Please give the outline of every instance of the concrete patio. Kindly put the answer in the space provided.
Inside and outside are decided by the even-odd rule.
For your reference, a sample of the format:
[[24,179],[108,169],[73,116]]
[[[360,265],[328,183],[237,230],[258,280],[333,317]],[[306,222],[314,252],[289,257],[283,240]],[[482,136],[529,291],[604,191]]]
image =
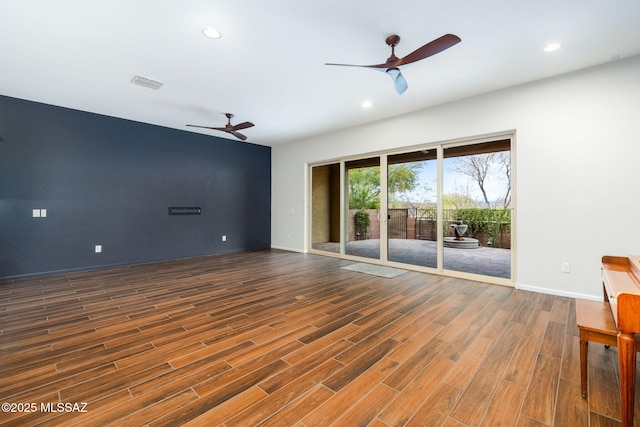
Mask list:
[[[444,269],[509,279],[511,277],[511,250],[498,248],[480,247],[472,249],[444,248]],[[436,268],[436,242],[423,240],[403,239],[389,239],[388,257],[390,261],[419,266]],[[380,259],[380,243],[379,239],[358,240],[346,243],[346,254],[369,258]],[[314,244],[313,249],[335,253],[339,253],[339,243],[332,242]]]

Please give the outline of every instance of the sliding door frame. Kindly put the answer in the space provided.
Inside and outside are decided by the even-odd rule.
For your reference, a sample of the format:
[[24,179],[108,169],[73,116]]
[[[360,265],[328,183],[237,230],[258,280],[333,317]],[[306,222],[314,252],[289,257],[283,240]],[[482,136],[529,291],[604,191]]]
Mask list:
[[[516,131],[512,130],[474,137],[443,141],[351,156],[339,159],[307,164],[308,168],[307,197],[307,209],[306,252],[352,260],[384,265],[429,273],[462,278],[509,286],[515,286],[517,274],[516,268],[517,250],[517,216],[516,147]],[[443,162],[445,149],[492,142],[500,139],[510,139],[511,185],[511,275],[509,279],[444,269],[444,214],[443,187],[444,169]],[[437,251],[437,267],[433,268],[401,263],[388,260],[388,194],[387,189],[388,167],[388,156],[419,150],[433,150],[437,151]],[[345,164],[346,162],[379,156],[380,164],[380,259],[365,258],[346,254],[345,249],[348,229],[347,225],[348,201]],[[312,187],[313,167],[340,164],[340,189],[344,193],[340,195],[340,252],[336,253],[313,249],[312,232]]]

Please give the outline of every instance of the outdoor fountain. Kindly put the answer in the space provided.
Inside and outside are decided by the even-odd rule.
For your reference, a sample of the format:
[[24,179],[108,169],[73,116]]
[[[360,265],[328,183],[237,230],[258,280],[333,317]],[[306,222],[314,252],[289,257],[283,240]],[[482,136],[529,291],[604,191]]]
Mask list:
[[458,219],[455,224],[450,225],[455,237],[444,237],[443,243],[445,247],[465,249],[474,249],[479,247],[479,243],[478,239],[467,237],[462,237],[467,231],[468,225],[463,223],[462,219]]

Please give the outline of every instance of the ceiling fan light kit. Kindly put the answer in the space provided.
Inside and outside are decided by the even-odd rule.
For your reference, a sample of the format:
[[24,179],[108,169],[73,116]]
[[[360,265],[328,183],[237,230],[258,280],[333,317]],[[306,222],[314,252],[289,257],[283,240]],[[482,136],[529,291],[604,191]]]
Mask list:
[[408,87],[408,85],[406,81],[398,68],[391,68],[386,70],[386,73],[391,76],[395,88],[398,94],[401,95],[405,92]]
[[325,63],[325,65],[338,66],[347,66],[368,68],[381,69],[385,71],[392,79],[395,88],[398,94],[403,94],[409,86],[400,71],[400,67],[408,65],[439,53],[453,46],[462,40],[457,36],[452,34],[446,34],[424,45],[401,59],[395,55],[395,47],[400,43],[400,36],[394,35],[387,37],[385,41],[387,45],[391,47],[391,54],[384,64],[368,65],[340,64],[336,63]]

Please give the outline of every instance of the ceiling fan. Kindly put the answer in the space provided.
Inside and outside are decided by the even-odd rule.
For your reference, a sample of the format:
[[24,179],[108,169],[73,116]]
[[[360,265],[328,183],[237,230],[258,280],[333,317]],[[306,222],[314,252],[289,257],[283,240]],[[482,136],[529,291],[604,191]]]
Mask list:
[[228,123],[223,127],[211,127],[195,125],[187,124],[186,126],[202,128],[216,130],[226,132],[238,138],[243,141],[247,140],[247,136],[237,131],[255,126],[250,122],[245,122],[235,125],[231,125],[231,119],[235,116],[230,113],[225,113],[225,115],[228,119]]
[[452,34],[446,34],[424,45],[401,59],[395,55],[395,47],[400,43],[400,37],[397,35],[392,35],[386,38],[386,44],[391,47],[391,55],[384,64],[370,65],[361,65],[328,63],[324,65],[361,67],[379,69],[386,72],[392,79],[396,90],[400,95],[404,93],[408,87],[407,83],[400,71],[400,67],[404,66],[431,56],[441,52],[453,46],[462,40],[457,36]]

